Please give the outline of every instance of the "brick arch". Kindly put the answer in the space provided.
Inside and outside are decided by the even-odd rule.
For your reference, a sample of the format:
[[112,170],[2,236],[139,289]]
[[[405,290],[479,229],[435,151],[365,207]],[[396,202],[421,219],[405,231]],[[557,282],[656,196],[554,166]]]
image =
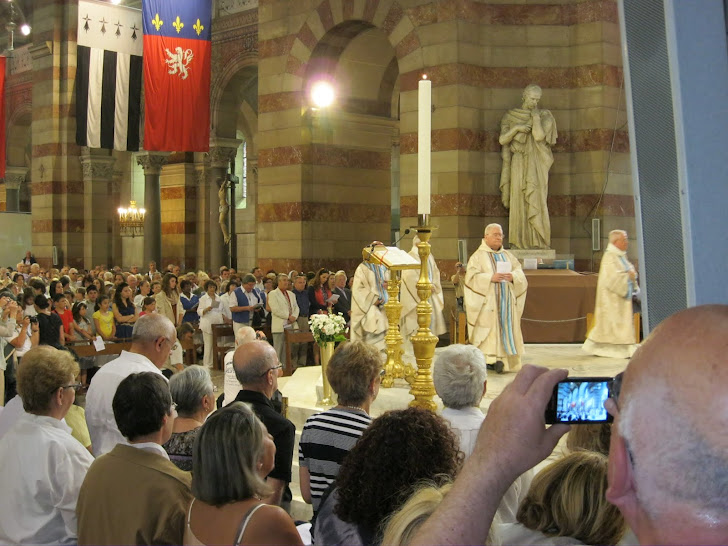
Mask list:
[[10,134],[11,128],[15,126],[25,115],[32,120],[32,101],[29,95],[27,98],[23,98],[15,103],[9,105],[8,111],[9,113],[7,117],[7,124],[8,134]]
[[[332,29],[343,23],[352,23],[361,22],[370,27],[382,29],[394,50],[398,62],[411,53],[417,52],[417,60],[414,64],[418,70],[424,68],[424,60],[416,27],[404,8],[395,0],[366,0],[363,5],[363,10],[357,11],[357,3],[353,0],[323,0],[316,9],[312,10],[304,24],[291,42],[285,72],[301,77],[303,86],[308,65],[315,49]],[[414,84],[419,78],[417,74],[401,74]]]
[[220,72],[216,75],[211,83],[210,96],[211,126],[214,135],[219,125],[218,121],[223,97],[228,86],[238,73],[243,70],[253,66],[257,68],[259,59],[257,51],[247,51],[239,54],[231,61],[226,63]]

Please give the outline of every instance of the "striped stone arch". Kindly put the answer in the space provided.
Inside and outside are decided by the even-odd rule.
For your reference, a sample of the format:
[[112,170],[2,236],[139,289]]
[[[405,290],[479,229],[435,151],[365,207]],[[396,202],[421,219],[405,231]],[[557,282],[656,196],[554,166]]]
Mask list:
[[213,79],[211,83],[210,94],[211,130],[211,136],[226,136],[217,134],[218,122],[221,106],[221,102],[228,85],[240,71],[250,67],[257,67],[259,59],[257,51],[246,51],[240,53],[232,60],[226,63]]
[[413,72],[415,80],[419,77],[414,74],[425,66],[417,30],[408,14],[396,0],[323,0],[316,9],[312,10],[309,16],[293,39],[286,65],[286,72],[300,77],[304,85],[313,52],[323,47],[333,58],[337,52],[342,52],[345,46],[325,43],[327,35],[337,27],[342,29],[335,38],[351,39],[364,29],[374,27],[383,30],[395,52],[401,77]]

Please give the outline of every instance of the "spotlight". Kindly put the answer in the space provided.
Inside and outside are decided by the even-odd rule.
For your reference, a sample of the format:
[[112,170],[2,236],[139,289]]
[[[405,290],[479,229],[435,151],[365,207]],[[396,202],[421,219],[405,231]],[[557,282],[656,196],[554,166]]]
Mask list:
[[20,31],[22,35],[27,36],[31,33],[31,26],[26,23],[25,23],[20,26]]
[[311,89],[311,99],[316,107],[323,108],[330,106],[334,102],[335,94],[333,87],[328,81],[319,81],[314,84]]

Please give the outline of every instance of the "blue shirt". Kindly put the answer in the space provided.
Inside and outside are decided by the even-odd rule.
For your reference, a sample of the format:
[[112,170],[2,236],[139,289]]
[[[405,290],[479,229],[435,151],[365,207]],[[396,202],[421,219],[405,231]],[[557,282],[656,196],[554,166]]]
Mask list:
[[299,317],[308,317],[310,309],[310,302],[307,289],[299,292],[295,288],[292,290],[296,297],[299,310]]
[[192,308],[199,303],[199,296],[192,294],[190,298],[187,298],[184,294],[180,294],[180,300],[185,311],[185,313],[182,319],[182,322],[195,322],[199,320],[199,316],[197,310],[191,311]]

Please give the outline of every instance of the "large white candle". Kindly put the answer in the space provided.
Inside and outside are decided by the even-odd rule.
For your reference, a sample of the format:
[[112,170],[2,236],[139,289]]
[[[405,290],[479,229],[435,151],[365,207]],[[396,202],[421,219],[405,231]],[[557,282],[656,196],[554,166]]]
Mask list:
[[431,170],[431,81],[427,79],[427,75],[423,75],[423,79],[419,80],[418,97],[418,214],[430,214]]

